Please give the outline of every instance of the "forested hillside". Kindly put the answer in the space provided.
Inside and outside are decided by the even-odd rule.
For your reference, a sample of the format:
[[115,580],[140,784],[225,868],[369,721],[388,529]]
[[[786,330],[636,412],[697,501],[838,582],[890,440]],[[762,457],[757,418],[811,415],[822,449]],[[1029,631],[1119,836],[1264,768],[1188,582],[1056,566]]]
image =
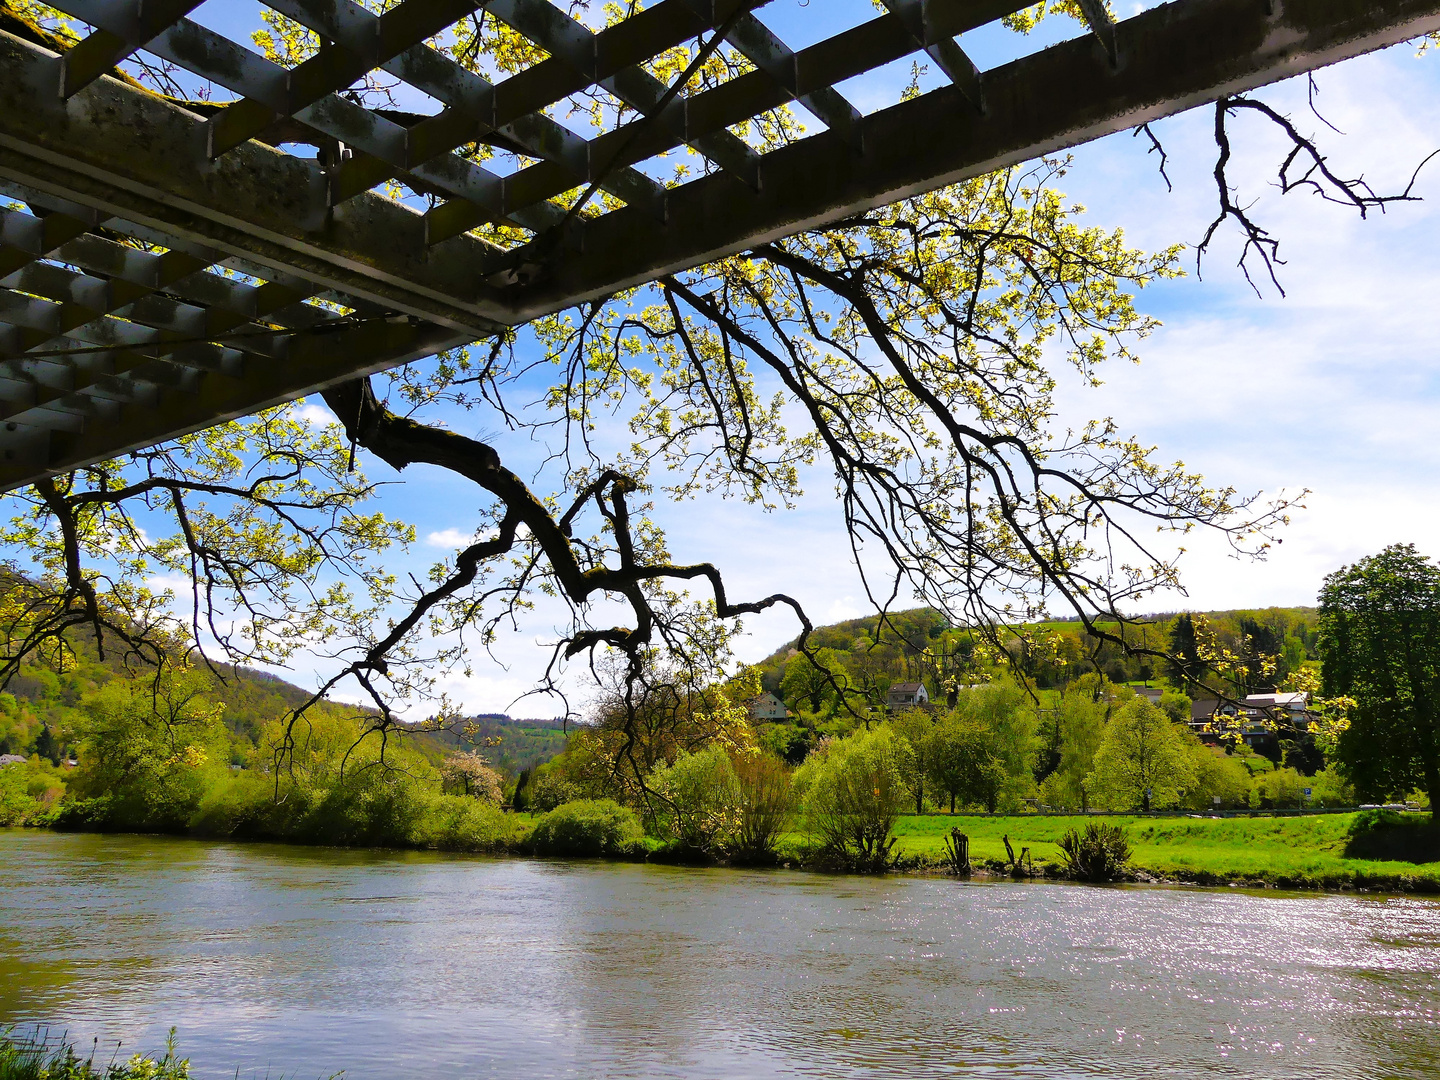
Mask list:
[[[92,637],[78,633],[72,637],[73,655],[57,666],[29,659],[0,696],[0,754],[38,755],[57,762],[72,754],[84,725],[87,699],[113,682],[146,676],[148,668],[126,665],[121,648],[108,648],[102,659]],[[262,741],[265,726],[279,720],[309,697],[309,691],[268,673],[219,663],[196,668],[208,699],[223,706],[222,720],[230,738],[231,762],[243,765]],[[434,763],[454,749],[476,749],[505,773],[512,775],[546,762],[565,748],[562,720],[511,718],[500,713],[468,718],[461,724],[466,734],[443,731],[416,731],[413,746]],[[363,708],[324,701],[318,708],[321,714],[337,716],[363,714]]]
[[[943,700],[957,688],[987,680],[987,673],[1008,660],[991,654],[968,630],[950,628],[941,613],[923,608],[889,614],[882,624],[878,616],[854,619],[814,630],[808,644],[828,667],[844,672],[848,684],[878,703],[891,685],[901,682],[924,682],[932,700]],[[1278,608],[1153,615],[1126,631],[1127,637],[1143,647],[1183,655],[1223,689],[1240,694],[1274,688],[1316,657],[1316,608]],[[1187,689],[1183,678],[1153,657],[1128,655],[1115,643],[1091,636],[1078,621],[1057,620],[1026,627],[1006,641],[1010,661],[1041,689],[1058,689],[1088,673],[1099,673],[1116,684],[1176,682],[1176,689]],[[799,658],[793,641],[758,664],[763,687],[778,694],[793,711],[820,712],[835,690],[803,657]],[[1200,663],[1205,654],[1228,656],[1228,662]]]

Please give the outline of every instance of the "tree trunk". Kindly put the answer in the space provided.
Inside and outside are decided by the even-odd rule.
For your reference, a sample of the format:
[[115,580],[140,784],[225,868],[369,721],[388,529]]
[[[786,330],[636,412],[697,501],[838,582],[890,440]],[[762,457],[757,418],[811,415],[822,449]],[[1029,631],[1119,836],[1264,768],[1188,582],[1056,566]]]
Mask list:
[[1427,757],[1424,763],[1427,793],[1430,802],[1432,818],[1432,827],[1440,830],[1440,763],[1436,759],[1436,755],[1432,754]]
[[950,814],[953,816],[955,812],[955,795],[952,791],[950,794]]

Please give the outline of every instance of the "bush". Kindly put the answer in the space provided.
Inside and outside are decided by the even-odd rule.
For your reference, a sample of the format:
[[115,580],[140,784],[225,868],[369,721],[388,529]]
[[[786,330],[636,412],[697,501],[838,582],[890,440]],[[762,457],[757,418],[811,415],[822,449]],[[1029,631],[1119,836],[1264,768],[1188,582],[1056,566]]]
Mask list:
[[655,815],[656,835],[676,842],[681,849],[713,857],[726,851],[735,840],[740,824],[740,785],[728,755],[723,749],[713,746],[695,753],[682,753],[673,764],[657,768],[650,778],[650,786],[659,797],[660,806]]
[[39,759],[33,759],[26,764],[12,763],[0,767],[0,826],[49,825],[55,820],[65,788],[64,782],[53,767]]
[[564,804],[546,813],[536,822],[529,841],[532,851],[542,855],[595,857],[606,855],[626,855],[641,850],[643,831],[639,820],[633,811],[609,799],[576,801]]
[[188,823],[189,832],[199,836],[214,837],[251,836],[264,831],[259,825],[274,808],[274,784],[268,778],[249,772],[240,772],[222,780],[205,792]]
[[533,811],[543,813],[551,811],[562,805],[582,798],[582,792],[578,785],[549,770],[537,770],[529,789],[529,805]]
[[501,810],[499,806],[483,799],[454,795],[438,795],[430,798],[415,822],[407,839],[413,846],[436,850],[484,852],[501,852],[509,849],[519,842],[523,829],[520,819]]
[[1254,778],[1249,797],[1249,806],[1254,809],[1290,809],[1301,808],[1304,803],[1304,787],[1314,787],[1308,779],[1302,776],[1293,768],[1286,767],[1273,769]]
[[1066,875],[1077,880],[1093,882],[1113,881],[1123,877],[1131,853],[1125,834],[1119,827],[1103,823],[1089,823],[1081,833],[1072,828],[1066,832],[1059,843]]
[[1360,812],[1351,822],[1350,835],[1344,850],[1346,858],[1423,863],[1440,861],[1440,827],[1426,817],[1383,809]]
[[1325,807],[1353,807],[1359,802],[1354,789],[1334,767],[1319,770],[1309,781],[1312,791],[1311,805]]
[[735,769],[740,793],[739,822],[731,849],[731,855],[736,861],[748,863],[770,863],[776,860],[776,845],[793,808],[793,795],[789,771],[781,760],[767,754],[756,754],[739,760]]
[[800,796],[806,828],[820,844],[822,860],[836,867],[864,872],[884,872],[892,863],[891,850],[895,842],[891,833],[907,794],[904,779],[908,743],[894,735],[889,726],[821,744],[795,775],[796,791]]

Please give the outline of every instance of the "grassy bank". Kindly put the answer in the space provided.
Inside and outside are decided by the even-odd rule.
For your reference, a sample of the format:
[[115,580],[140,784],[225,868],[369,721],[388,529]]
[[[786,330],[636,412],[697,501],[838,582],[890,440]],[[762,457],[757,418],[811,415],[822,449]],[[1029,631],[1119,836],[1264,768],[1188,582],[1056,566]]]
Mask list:
[[188,1060],[176,1057],[173,1028],[165,1051],[161,1057],[134,1055],[125,1060],[97,1060],[93,1052],[83,1057],[73,1044],[62,1038],[56,1039],[45,1033],[0,1031],[0,1080],[191,1080]]
[[[1402,858],[1374,858],[1365,855],[1392,854],[1434,859],[1436,852],[1427,849],[1427,819],[1412,814],[1401,837],[1412,842],[1389,843],[1353,833],[1358,814],[1211,819],[1183,818],[1108,817],[1103,820],[1123,828],[1131,844],[1133,869],[1154,877],[1203,883],[1254,882],[1308,888],[1375,887],[1440,892],[1440,861],[1415,862]],[[970,837],[972,863],[1006,859],[1003,837],[1007,835],[1017,855],[1027,846],[1036,865],[1059,860],[1058,842],[1069,828],[1083,828],[1089,817],[1023,816],[1004,818],[932,815],[901,818],[896,828],[898,853],[937,861],[942,857],[944,838],[955,827]]]

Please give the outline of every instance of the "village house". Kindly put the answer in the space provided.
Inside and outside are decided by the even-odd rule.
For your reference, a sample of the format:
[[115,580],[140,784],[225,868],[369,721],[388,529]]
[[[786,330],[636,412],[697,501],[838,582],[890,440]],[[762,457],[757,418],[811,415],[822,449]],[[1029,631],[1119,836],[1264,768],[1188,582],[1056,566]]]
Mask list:
[[886,695],[886,705],[892,709],[904,709],[929,704],[928,693],[922,683],[899,683],[891,686]]
[[756,721],[782,721],[788,719],[790,715],[783,701],[773,692],[765,691],[750,701],[748,707],[750,719]]
[[1278,730],[1304,731],[1309,727],[1308,695],[1302,692],[1278,693],[1250,694],[1238,705],[1211,699],[1196,700],[1193,704],[1190,728],[1205,742],[1218,743],[1221,730],[1233,729],[1237,726],[1246,745],[1260,751],[1278,749]]

